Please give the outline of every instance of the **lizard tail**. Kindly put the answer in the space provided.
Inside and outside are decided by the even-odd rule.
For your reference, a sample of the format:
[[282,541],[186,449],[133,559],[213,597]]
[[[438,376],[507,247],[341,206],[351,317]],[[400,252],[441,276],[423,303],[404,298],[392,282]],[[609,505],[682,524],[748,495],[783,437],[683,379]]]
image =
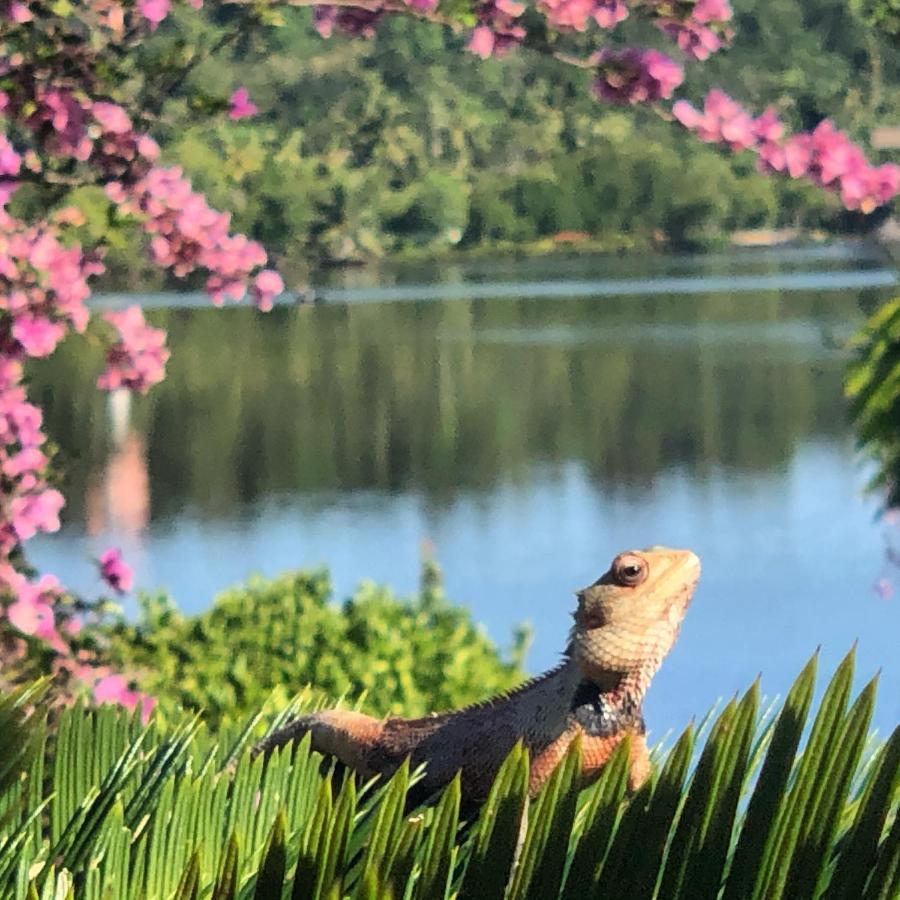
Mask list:
[[333,709],[299,717],[269,735],[254,746],[252,755],[269,754],[276,748],[287,743],[301,740],[307,733],[311,733],[311,749],[320,753],[337,757],[342,763],[366,776],[375,775],[368,763],[369,756],[380,738],[383,728],[383,721],[357,712]]

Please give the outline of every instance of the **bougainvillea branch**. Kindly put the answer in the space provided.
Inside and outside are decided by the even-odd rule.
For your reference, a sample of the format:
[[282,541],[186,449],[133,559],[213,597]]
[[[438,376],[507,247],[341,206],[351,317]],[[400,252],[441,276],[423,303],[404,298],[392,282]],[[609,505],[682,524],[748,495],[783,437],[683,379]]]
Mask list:
[[[721,91],[711,91],[700,110],[674,94],[684,80],[684,66],[701,62],[730,44],[732,11],[727,0],[471,0],[465,8],[438,0],[337,0],[325,5],[302,0],[234,0],[219,5],[240,8],[240,27],[231,27],[215,42],[142,82],[133,69],[135,54],[158,31],[173,27],[173,0],[89,0],[75,5],[37,0],[0,0],[0,666],[36,659],[60,677],[91,691],[96,700],[151,707],[120,673],[111,672],[100,663],[82,625],[103,613],[106,602],[74,598],[53,575],[30,570],[23,548],[33,536],[58,530],[63,498],[53,481],[40,409],[27,399],[22,364],[50,355],[67,335],[88,328],[90,281],[104,271],[100,250],[82,247],[71,237],[82,213],[71,205],[43,218],[27,219],[15,211],[16,190],[25,183],[41,186],[53,207],[75,186],[102,185],[111,215],[132,219],[144,233],[150,261],[176,278],[200,277],[214,305],[248,300],[267,311],[285,287],[260,244],[232,231],[229,214],[213,209],[179,168],[162,164],[160,150],[151,135],[170,91],[183,90],[197,64],[253,28],[266,28],[276,8],[312,6],[312,25],[324,39],[337,33],[370,38],[385,15],[409,15],[465,34],[467,50],[479,57],[501,56],[518,48],[555,57],[561,63],[590,71],[589,88],[600,101],[626,106],[646,104],[706,141],[732,152],[753,152],[761,171],[804,179],[837,195],[846,208],[867,213],[891,200],[900,188],[900,168],[871,165],[862,150],[828,120],[809,133],[789,134],[773,109],[756,117]],[[97,374],[100,389],[145,392],[163,378],[168,355],[163,331],[147,325],[138,306],[97,318],[108,346],[105,370]],[[633,17],[647,20],[670,45],[668,54],[653,48],[603,46],[612,32]],[[99,559],[100,574],[114,593],[129,590],[132,574],[117,551],[108,551]],[[239,88],[209,112],[238,121],[258,111],[246,88]],[[567,35],[598,44],[593,51],[572,56]],[[200,11],[204,0],[176,0]]]

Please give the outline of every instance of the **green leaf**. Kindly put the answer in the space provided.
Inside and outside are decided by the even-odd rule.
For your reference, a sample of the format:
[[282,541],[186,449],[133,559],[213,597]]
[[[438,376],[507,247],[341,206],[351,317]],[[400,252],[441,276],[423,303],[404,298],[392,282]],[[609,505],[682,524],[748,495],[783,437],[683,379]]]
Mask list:
[[578,787],[582,764],[581,735],[570,744],[564,757],[556,767],[529,812],[529,823],[524,843],[507,897],[522,900],[530,896],[543,897],[554,897],[558,895],[566,862],[569,838],[576,811]]
[[727,765],[729,741],[737,726],[738,704],[732,699],[714,723],[695,770],[669,848],[658,896],[664,900],[680,896],[692,862],[703,840],[709,818],[716,802],[718,783],[723,771]]
[[478,819],[473,853],[460,890],[460,897],[482,900],[498,900],[503,897],[519,841],[523,815],[527,801],[529,777],[529,756],[522,743],[518,742],[502,764]]
[[756,878],[752,896],[759,899],[780,896],[784,889],[797,845],[815,800],[814,791],[817,783],[828,769],[833,751],[844,738],[844,715],[849,698],[853,675],[855,653],[851,651],[839,665],[824,694],[805,750],[798,766],[795,781],[779,811],[777,820],[770,824],[770,832]]
[[274,900],[281,897],[285,882],[286,866],[286,817],[284,811],[280,810],[276,816],[269,837],[261,866],[258,872],[254,894],[255,900]]
[[215,884],[211,900],[234,900],[237,891],[239,867],[239,845],[237,834],[233,831],[229,839],[225,854],[223,858],[218,878]]
[[178,886],[172,900],[195,900],[198,896],[200,869],[200,863],[199,850],[195,850],[191,857],[187,866],[181,878]]
[[715,779],[692,853],[687,881],[691,893],[695,896],[717,896],[724,881],[724,872],[729,852],[739,801],[748,776],[748,766],[757,718],[759,699],[759,684],[757,680],[738,705],[733,726],[724,739],[723,759],[715,774]]
[[850,835],[841,848],[836,868],[829,885],[827,896],[833,900],[845,897],[862,897],[867,879],[876,868],[879,842],[885,827],[889,809],[897,807],[897,794],[900,787],[900,725],[879,753],[866,792],[860,805]]
[[827,748],[815,782],[809,804],[809,818],[803,823],[787,880],[788,896],[817,896],[820,892],[829,862],[829,854],[843,808],[864,747],[873,710],[877,681],[877,675],[862,691],[847,716],[840,731],[840,737],[834,745]]
[[867,884],[863,900],[895,900],[900,894],[900,815],[895,812],[893,824],[887,836],[879,848],[877,863]]
[[616,747],[591,790],[591,798],[582,811],[583,824],[581,833],[572,856],[562,895],[563,900],[577,900],[590,895],[595,888],[611,837],[614,831],[619,810],[627,789],[630,752],[630,739],[627,737]]
[[345,779],[328,826],[323,829],[315,865],[316,873],[315,888],[312,895],[312,900],[326,897],[333,887],[340,884],[343,875],[350,835],[352,829],[357,800],[355,778],[348,774]]
[[660,876],[665,849],[684,798],[684,787],[692,758],[695,740],[694,730],[690,726],[681,736],[669,753],[657,780],[651,784],[652,794],[644,807],[636,797],[633,802],[639,814],[627,844],[623,833],[622,844],[613,855],[617,865],[608,873],[604,872],[603,882],[610,885],[610,877],[615,877],[637,897],[652,895]]
[[723,900],[742,900],[749,897],[776,820],[783,803],[795,757],[808,716],[814,690],[818,658],[817,653],[809,661],[791,687],[775,725],[762,768],[753,791],[743,823],[729,873]]
[[[43,742],[43,709],[50,683],[49,679],[42,679],[31,684],[22,686],[0,696],[0,797],[16,785],[21,777],[31,765],[34,755]],[[30,706],[35,706],[34,714],[29,714]]]
[[459,823],[461,788],[460,776],[458,772],[450,785],[445,789],[437,805],[426,841],[420,876],[416,890],[416,896],[422,900],[445,900],[449,889],[452,871],[453,852]]
[[[327,843],[330,838],[330,825],[332,805],[332,790],[330,777],[321,781],[313,814],[307,825],[297,863],[292,891],[292,900],[305,900],[310,897],[314,897],[319,883],[318,873],[327,856]],[[324,874],[321,881],[324,882]]]
[[411,884],[416,855],[422,840],[424,818],[422,814],[417,814],[406,818],[402,825],[396,842],[397,848],[394,854],[388,878],[388,888],[393,896],[400,898],[407,896],[407,890]]
[[367,872],[377,876],[375,880],[378,884],[386,884],[398,847],[397,841],[401,831],[407,789],[409,785],[409,762],[407,758],[397,770],[379,796],[365,853],[363,867],[363,882],[367,884]]

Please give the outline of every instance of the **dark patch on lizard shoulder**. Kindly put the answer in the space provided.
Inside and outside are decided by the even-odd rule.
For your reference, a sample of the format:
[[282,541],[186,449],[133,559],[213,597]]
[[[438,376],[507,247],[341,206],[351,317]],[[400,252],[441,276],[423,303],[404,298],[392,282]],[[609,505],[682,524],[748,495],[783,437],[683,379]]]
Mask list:
[[582,682],[576,690],[572,700],[571,715],[587,735],[594,737],[611,737],[627,730],[643,735],[646,729],[640,705],[627,696],[621,702],[614,702],[594,684],[590,682]]

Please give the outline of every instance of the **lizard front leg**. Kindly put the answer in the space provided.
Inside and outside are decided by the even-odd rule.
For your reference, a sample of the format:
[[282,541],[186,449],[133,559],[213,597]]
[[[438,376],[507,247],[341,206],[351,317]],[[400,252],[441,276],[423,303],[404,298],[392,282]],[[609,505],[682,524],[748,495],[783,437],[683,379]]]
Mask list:
[[625,739],[629,741],[628,791],[634,792],[646,781],[651,771],[649,752],[644,734],[632,731],[624,731],[620,734],[603,737],[584,736],[582,749],[583,757],[582,773],[586,784],[590,784],[596,779],[618,745]]
[[609,736],[592,736],[585,733],[577,726],[569,729],[539,752],[534,754],[531,761],[529,791],[532,797],[536,795],[564,756],[576,735],[581,734],[582,742],[582,787],[594,782],[618,745],[624,739],[629,739],[629,756],[628,789],[632,792],[638,789],[649,776],[651,769],[648,748],[644,734],[625,732]]

